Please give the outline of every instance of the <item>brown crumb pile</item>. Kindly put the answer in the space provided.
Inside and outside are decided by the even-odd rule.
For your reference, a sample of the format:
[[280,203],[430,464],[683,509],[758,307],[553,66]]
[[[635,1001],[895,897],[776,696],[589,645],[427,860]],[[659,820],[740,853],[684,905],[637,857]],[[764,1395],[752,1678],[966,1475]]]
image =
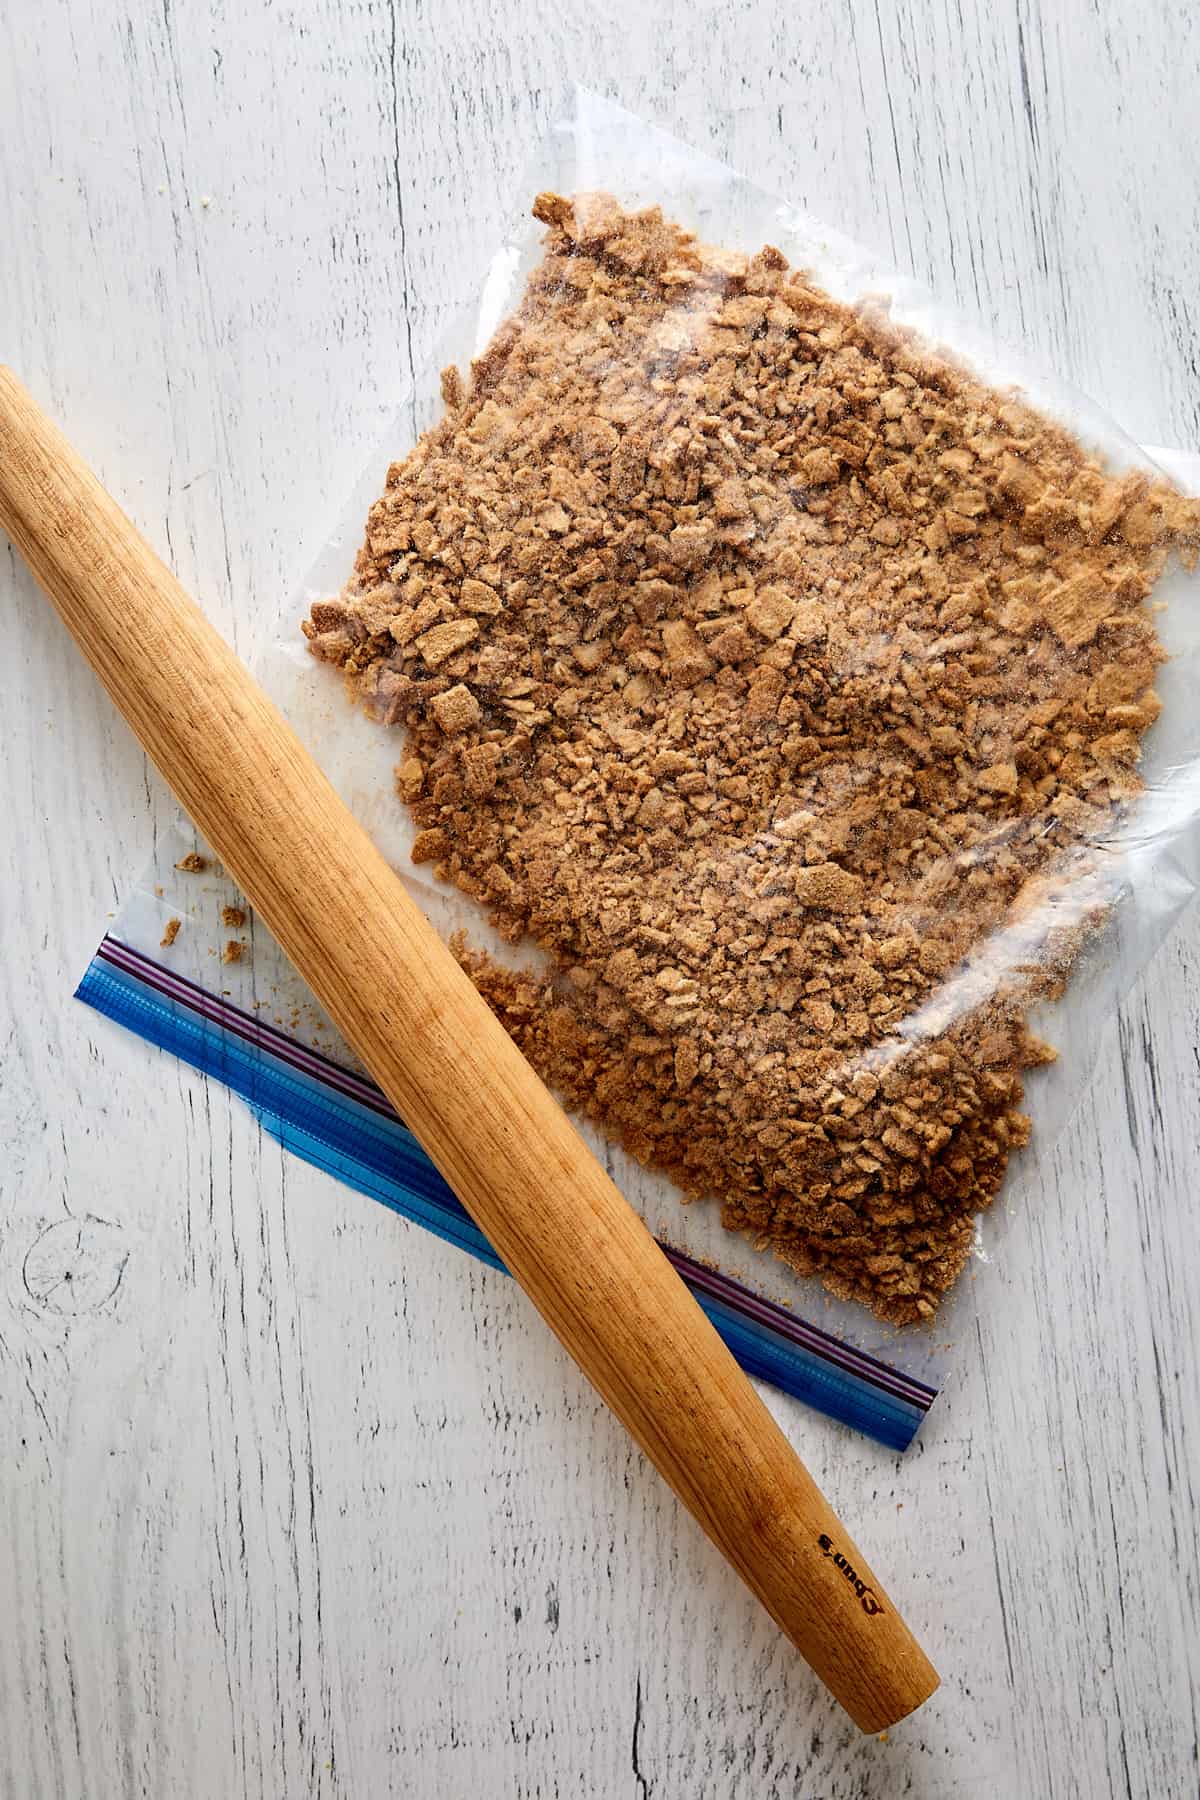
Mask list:
[[245,944],[236,939],[230,939],[226,943],[222,952],[221,961],[227,965],[239,963],[243,960],[245,952]]
[[182,920],[178,917],[172,917],[166,922],[160,943],[160,947],[169,947],[174,944],[181,928]]
[[[975,1214],[996,1194],[1011,1150],[1028,1139],[1021,1070],[1052,1055],[1025,1030],[1030,999],[1059,992],[1088,919],[1052,923],[1070,869],[1137,792],[1141,736],[1160,710],[1152,685],[1160,651],[1145,601],[1173,545],[1195,551],[1200,508],[1141,474],[1110,475],[1062,427],[961,369],[876,311],[839,305],[769,247],[752,259],[704,246],[653,209],[630,215],[607,196],[540,196],[533,211],[550,229],[522,303],[470,372],[443,377],[447,414],[389,474],[345,594],[314,605],[304,628],[314,654],[343,669],[372,713],[408,733],[396,784],[419,829],[413,854],[485,907],[507,940],[531,936],[550,954],[552,976],[538,981],[462,949],[466,967],[532,1062],[564,1098],[693,1195],[716,1195],[726,1224],[897,1323],[931,1315],[968,1256]],[[1007,927],[1025,932],[1015,965],[980,960]]]
[[224,905],[221,910],[221,919],[224,926],[231,929],[240,929],[245,925],[246,917],[246,912],[243,907],[235,905]]
[[207,859],[196,852],[189,852],[174,865],[177,870],[190,873],[204,873],[208,867]]

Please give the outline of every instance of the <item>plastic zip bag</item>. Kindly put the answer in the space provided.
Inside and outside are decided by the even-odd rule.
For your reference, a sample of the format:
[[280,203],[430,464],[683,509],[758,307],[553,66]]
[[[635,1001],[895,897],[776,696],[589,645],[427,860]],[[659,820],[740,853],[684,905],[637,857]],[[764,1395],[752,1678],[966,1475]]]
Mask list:
[[[926,344],[946,347],[994,388],[1018,383],[1029,399],[1124,475],[1126,508],[1139,505],[1143,457],[1090,408],[982,341],[859,248],[617,108],[578,91],[544,147],[521,204],[538,194],[615,196],[539,208],[557,236],[539,313],[514,334],[503,323],[517,312],[530,274],[541,265],[543,229],[524,210],[363,478],[305,585],[304,604],[286,609],[280,637],[259,673],[352,807],[446,934],[465,929],[490,957],[488,982],[499,1004],[532,989],[536,1001],[521,1003],[528,1019],[554,1009],[581,1059],[600,1034],[637,1042],[647,1080],[675,1106],[684,1123],[665,1159],[686,1162],[689,1120],[698,1119],[725,1154],[739,1125],[769,1140],[753,1174],[760,1196],[733,1214],[797,1263],[812,1263],[822,1215],[839,1208],[837,1240],[860,1240],[840,1281],[835,1244],[820,1271],[845,1293],[862,1290],[868,1260],[874,1296],[895,1319],[923,1302],[920,1205],[937,1201],[930,1184],[942,1158],[978,1152],[980,1123],[1019,1137],[1016,1114],[1026,1029],[1054,1044],[1058,1060],[1029,1078],[1027,1109],[1039,1142],[1047,1143],[1079,1096],[1099,1026],[1196,886],[1197,724],[1186,698],[1197,673],[1193,580],[1180,568],[1158,578],[1156,623],[1171,660],[1152,674],[1163,715],[1152,726],[1136,712],[1148,680],[1125,694],[1118,676],[1125,644],[1103,649],[1121,627],[1087,617],[1095,584],[1072,598],[1071,555],[1086,532],[1080,509],[1111,497],[1115,483],[1050,498],[1039,526],[1024,530],[1019,513],[1020,441],[1001,527],[1013,539],[1008,600],[996,591],[996,566],[982,569],[974,608],[949,619],[970,555],[955,548],[979,514],[961,513],[940,553],[923,535],[953,508],[939,492],[935,509],[885,479],[914,451],[920,420],[907,400],[936,390],[955,366],[927,361]],[[214,927],[221,895],[210,876],[159,865],[84,982],[84,995],[121,1017],[142,1006],[141,1027],[237,1086],[288,1143],[437,1228],[452,1218],[404,1137],[387,1135],[352,1059],[257,935],[247,956],[219,961]],[[420,779],[416,820],[395,795],[404,734],[348,706],[340,684],[308,654],[299,633],[300,613],[316,603],[309,630],[351,639],[332,657],[356,670],[359,694],[433,747],[434,783],[461,762],[463,749],[499,744],[501,798],[473,801],[519,841],[525,818],[509,806],[504,783],[525,782],[511,745],[523,719],[548,710],[529,733],[524,764],[532,766],[545,739],[587,759],[595,731],[629,716],[665,773],[651,784],[670,815],[640,819],[617,799],[617,849],[633,838],[659,908],[655,922],[619,921],[612,956],[600,958],[593,938],[602,920],[577,896],[577,943],[556,917],[551,926],[544,894],[515,907],[501,885],[481,888],[471,855],[455,857],[453,829],[439,857],[475,898],[412,868],[415,831],[445,831],[437,822],[464,809],[461,786],[438,804]],[[961,1284],[927,1326],[879,1318],[721,1226],[717,1206],[679,1206],[678,1188],[607,1138],[591,1134],[620,1184],[664,1240],[686,1258],[695,1282],[748,1365],[887,1442],[906,1443],[935,1389],[961,1306]],[[944,841],[923,852],[922,805],[905,805],[900,849],[918,871],[896,905],[862,849],[883,794],[851,733],[825,732],[813,679],[827,698],[844,694],[868,667],[883,736],[907,728],[919,741],[930,668],[978,653],[970,633],[989,629],[1000,605],[1012,607],[1021,623],[1007,627],[1017,649],[1031,637],[1041,658],[1030,665],[1052,700],[1084,672],[1112,680],[1114,706],[1130,715],[1101,736],[1128,735],[1108,750],[1111,791],[1090,803],[1095,820],[1045,857],[1029,847],[1029,823],[1052,818],[1029,791],[1050,776],[1045,750],[1077,759],[1082,745],[1057,742],[1048,716],[1036,744],[1006,740],[1023,707],[1019,689],[987,715],[988,699],[941,745],[881,745],[928,799]],[[885,627],[869,615],[846,628],[846,603],[830,588],[826,494],[840,482],[887,499],[874,522],[895,521],[861,550],[846,553],[872,579],[893,550],[899,562],[919,532],[922,556],[954,566],[942,598],[925,592],[892,609]],[[538,405],[553,407],[555,376],[527,370],[506,388],[504,365],[543,324],[566,369],[593,359],[593,440],[562,452],[555,441],[510,449],[503,419],[477,427],[489,404],[493,415],[539,380]],[[425,503],[460,504],[473,479],[532,477],[516,518],[535,501],[547,522],[518,570],[486,541],[464,561],[468,525],[460,543],[435,528],[412,537],[413,519]],[[700,892],[702,920],[761,907],[739,957],[758,959],[760,1009],[728,1027],[719,1018],[728,985],[705,1008],[708,963],[702,938],[662,954],[673,906]],[[866,340],[854,342],[867,388],[885,364],[901,381],[876,386],[853,421],[882,448],[875,462],[852,460],[861,440],[831,429],[819,409],[799,402],[843,348],[843,318],[824,301],[871,302]],[[765,468],[729,433],[729,399],[741,365],[773,359],[795,390]],[[442,431],[443,485],[423,488],[430,459],[399,468],[387,493],[408,506],[373,521],[399,520],[384,566],[368,556],[347,589],[365,520],[384,492],[384,472],[450,405],[464,432]],[[569,679],[538,644],[538,668],[512,665],[513,646],[533,641],[521,617],[531,582],[567,560],[573,586],[553,623],[583,622],[581,642],[551,645],[570,665]],[[604,527],[637,521],[639,495],[617,493],[612,461],[621,441],[636,436],[643,508],[655,516],[653,545],[642,535],[613,580],[607,566],[588,571],[597,537],[587,538],[596,514]],[[732,1116],[714,1133],[694,1084],[746,1067],[743,1088],[774,1099],[769,1118]],[[817,746],[815,775],[807,749],[765,799],[736,769],[746,744],[769,757],[788,734]],[[735,746],[732,766],[687,767],[692,733],[703,734],[707,690],[722,693]],[[986,530],[990,502],[987,462],[952,431],[939,455],[950,456],[947,491],[973,506],[980,489]],[[843,1032],[844,993],[814,962],[813,940],[799,940],[796,922],[824,932],[831,969],[854,963],[853,1031]],[[770,670],[776,711],[745,730],[743,669]],[[948,934],[961,955],[925,955],[940,917],[977,906],[987,925]],[[965,840],[945,827],[946,796],[984,773]],[[867,1012],[875,996],[889,997],[895,969],[918,968],[913,1004]],[[677,1101],[664,1074],[683,1042],[694,1042],[697,1070]],[[646,744],[617,743],[644,811]],[[663,831],[713,823],[720,854],[682,835],[676,857]],[[635,1115],[609,1122],[653,1159],[657,1141]],[[655,734],[658,696],[669,696],[684,722],[667,741]],[[452,377],[443,394],[437,371],[482,358],[473,394]],[[574,858],[569,836],[565,854],[535,859],[553,891]],[[548,965],[527,941],[513,947],[514,923],[538,929],[555,954]],[[165,905],[186,925],[172,946],[157,947]],[[725,496],[690,444],[715,445]],[[611,856],[592,845],[589,872],[601,884],[612,875]],[[521,858],[497,856],[494,832],[484,851],[510,883]],[[500,649],[510,660],[480,671],[477,644]],[[1000,1089],[990,1108],[962,1093],[988,1081]],[[817,1155],[776,1154],[802,1135],[810,1144],[816,1125]],[[961,1260],[973,1225],[961,1211],[952,1253]],[[800,731],[785,708],[790,694],[808,695]],[[815,297],[796,300],[794,270],[808,271]],[[745,263],[769,244],[787,266]],[[705,775],[699,791],[675,792],[679,776]],[[504,494],[488,514],[504,537]],[[897,618],[913,641],[894,655]],[[740,418],[748,433],[760,422],[752,401]],[[694,811],[695,801],[714,798],[719,818]],[[1059,998],[1043,1001],[1049,960]],[[601,493],[595,472],[607,457],[609,487]],[[1023,837],[1026,862],[1014,868],[1013,842]],[[533,973],[506,985],[504,965]],[[466,582],[475,582],[473,611],[461,603]],[[726,893],[712,868],[733,868]],[[1127,772],[1139,752],[1140,794]],[[997,425],[982,420],[972,435],[979,442]],[[695,235],[694,243],[671,232],[666,220]]]

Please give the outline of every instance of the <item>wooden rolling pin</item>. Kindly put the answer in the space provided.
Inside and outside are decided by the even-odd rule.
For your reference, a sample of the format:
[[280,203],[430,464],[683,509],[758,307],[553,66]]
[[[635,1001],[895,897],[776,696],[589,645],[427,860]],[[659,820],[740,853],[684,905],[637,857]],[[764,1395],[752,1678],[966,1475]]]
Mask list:
[[113,699],[180,801],[545,1319],[693,1515],[859,1726],[876,1732],[918,1707],[937,1688],[937,1675],[747,1379],[634,1212],[602,1169],[319,768],[222,639],[13,375],[0,368],[0,524],[22,553]]

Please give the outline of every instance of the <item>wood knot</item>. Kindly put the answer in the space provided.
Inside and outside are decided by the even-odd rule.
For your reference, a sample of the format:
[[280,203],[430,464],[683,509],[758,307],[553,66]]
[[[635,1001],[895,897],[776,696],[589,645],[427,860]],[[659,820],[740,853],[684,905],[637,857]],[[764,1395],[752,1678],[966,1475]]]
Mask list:
[[129,1255],[120,1227],[91,1215],[81,1219],[72,1218],[57,1222],[43,1230],[27,1252],[22,1271],[24,1286],[31,1300],[41,1308],[67,1316],[76,1316],[97,1310],[114,1296],[122,1281]]

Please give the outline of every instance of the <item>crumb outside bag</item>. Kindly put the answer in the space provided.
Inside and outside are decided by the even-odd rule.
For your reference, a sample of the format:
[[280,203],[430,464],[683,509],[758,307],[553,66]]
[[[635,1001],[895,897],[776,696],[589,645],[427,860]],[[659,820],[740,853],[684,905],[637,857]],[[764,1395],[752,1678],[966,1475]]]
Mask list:
[[[577,89],[569,96],[517,198],[514,222],[359,482],[257,671],[267,688],[444,934],[463,929],[501,962],[537,968],[537,954],[501,943],[477,905],[411,862],[414,826],[395,793],[394,773],[404,736],[348,704],[341,681],[306,652],[298,624],[311,603],[339,594],[351,572],[369,508],[383,490],[385,472],[442,413],[439,373],[449,363],[465,370],[519,304],[526,279],[540,258],[543,229],[527,212],[534,193],[607,191],[628,208],[657,205],[709,244],[752,254],[768,243],[835,298],[849,303],[886,295],[890,319],[949,351],[995,387],[1015,386],[1118,471],[1159,471],[1094,408],[972,331],[918,288],[836,233],[607,101]],[[1139,770],[1145,786],[1102,843],[1093,843],[1054,884],[1052,920],[1037,905],[988,936],[899,1030],[909,1043],[935,1036],[1044,954],[1051,935],[1087,922],[1090,928],[1061,998],[1028,1005],[1029,1028],[1057,1050],[1057,1062],[1027,1072],[1024,1106],[1042,1148],[1059,1132],[1087,1081],[1098,1032],[1200,882],[1200,720],[1191,701],[1200,672],[1200,583],[1176,564],[1155,584],[1156,626],[1170,658],[1154,675],[1163,713],[1145,734]],[[791,1389],[888,1442],[902,1444],[915,1430],[971,1307],[972,1263],[930,1323],[896,1327],[723,1229],[712,1201],[680,1206],[677,1188],[587,1127],[590,1142],[662,1240],[764,1304],[782,1308],[840,1346],[847,1366],[886,1368],[916,1413],[901,1425],[856,1417],[820,1382]],[[351,1057],[250,920],[249,956],[234,967],[220,963],[221,935],[207,935],[207,912],[219,918],[220,871],[188,876],[167,849],[118,924],[116,936],[151,962],[166,960],[200,991],[218,991],[289,1038],[353,1072]],[[1021,1153],[1013,1154],[999,1204],[982,1214],[975,1240],[992,1254],[1021,1181]],[[185,917],[176,945],[159,946],[167,916]]]

